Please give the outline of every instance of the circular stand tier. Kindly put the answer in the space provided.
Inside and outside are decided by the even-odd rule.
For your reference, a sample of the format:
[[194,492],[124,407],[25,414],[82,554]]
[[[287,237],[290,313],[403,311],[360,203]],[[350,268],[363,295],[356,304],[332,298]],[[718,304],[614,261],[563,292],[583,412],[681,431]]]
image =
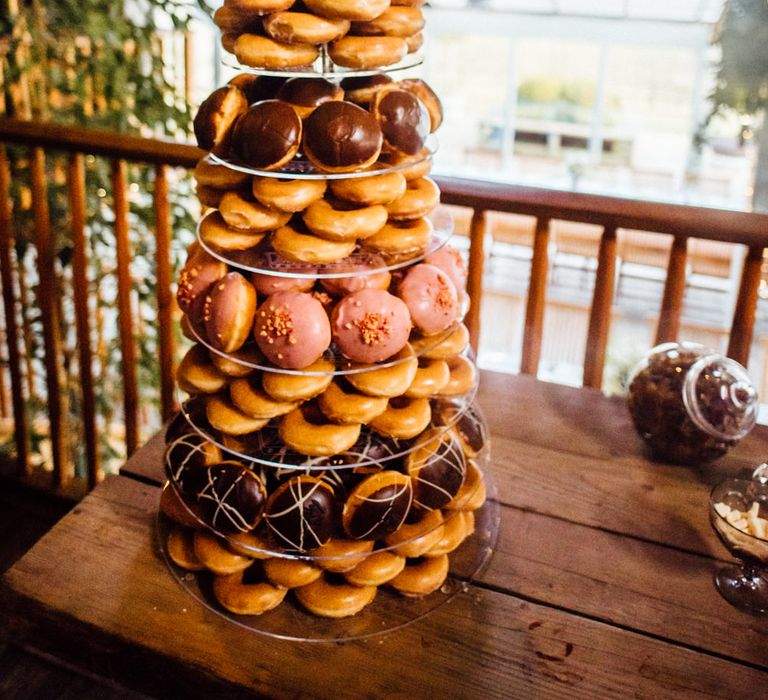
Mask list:
[[421,261],[447,244],[453,233],[454,229],[452,217],[444,208],[440,207],[428,215],[433,228],[432,236],[426,249],[410,253],[403,253],[389,256],[359,247],[350,255],[335,262],[318,264],[292,262],[282,257],[269,247],[261,245],[249,249],[239,250],[228,250],[204,241],[199,233],[203,219],[216,213],[210,212],[198,222],[196,234],[199,244],[212,256],[232,266],[248,272],[262,273],[270,276],[309,279],[331,279],[364,276],[380,272],[396,270]]
[[448,577],[439,590],[420,598],[404,597],[385,586],[380,586],[374,601],[355,616],[342,619],[328,619],[308,614],[293,599],[290,593],[278,607],[260,616],[237,616],[223,609],[212,594],[212,573],[193,573],[180,568],[169,557],[166,544],[171,523],[164,515],[158,517],[158,546],[171,573],[185,590],[199,602],[229,622],[259,634],[293,641],[332,642],[364,638],[389,632],[421,619],[449,601],[456,595],[467,590],[468,583],[485,569],[493,553],[499,532],[500,510],[495,482],[487,469],[483,477],[487,492],[485,504],[475,512],[475,531],[454,551],[449,554],[450,569]]
[[[181,411],[192,429],[205,439],[236,458],[252,464],[277,469],[298,469],[321,472],[330,468],[349,469],[376,465],[402,459],[422,445],[427,439],[423,434],[410,440],[381,437],[367,425],[362,425],[359,438],[351,449],[339,455],[316,457],[302,455],[285,446],[278,433],[279,418],[274,419],[257,432],[242,436],[229,436],[211,426],[206,416],[205,396],[194,396],[181,403]],[[470,408],[478,386],[476,382],[471,391],[463,396],[431,399],[432,417],[428,429],[432,437],[454,426]]]

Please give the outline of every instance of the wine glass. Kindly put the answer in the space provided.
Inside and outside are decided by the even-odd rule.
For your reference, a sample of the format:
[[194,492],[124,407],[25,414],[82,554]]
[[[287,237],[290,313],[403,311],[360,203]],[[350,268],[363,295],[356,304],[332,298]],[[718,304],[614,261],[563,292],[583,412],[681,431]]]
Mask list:
[[[768,465],[764,464],[756,469],[751,479],[727,479],[713,488],[710,495],[709,511],[711,525],[723,544],[741,562],[726,566],[715,573],[714,580],[717,590],[730,604],[742,611],[753,614],[768,614],[768,531],[763,532],[761,537],[741,529],[729,521],[726,508],[746,514],[754,507],[759,518],[768,519]],[[730,515],[732,521],[738,516]]]

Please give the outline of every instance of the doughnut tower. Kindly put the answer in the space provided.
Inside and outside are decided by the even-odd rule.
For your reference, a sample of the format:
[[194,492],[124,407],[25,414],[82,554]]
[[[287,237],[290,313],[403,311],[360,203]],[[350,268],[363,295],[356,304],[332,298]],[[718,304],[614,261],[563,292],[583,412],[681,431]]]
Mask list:
[[478,383],[463,318],[469,302],[465,291],[467,271],[460,253],[448,244],[452,220],[439,206],[439,188],[428,176],[443,108],[427,83],[407,75],[419,63],[424,19],[417,0],[243,0],[226,0],[214,17],[238,75],[203,101],[193,125],[198,143],[208,153],[195,168],[197,192],[205,211],[179,277],[177,296],[184,333],[193,343],[176,372],[183,408],[167,429],[160,525],[166,559],[175,573],[195,572],[211,606],[226,615],[268,618],[283,609],[312,620],[372,615],[380,605],[405,607],[401,595],[426,600],[443,595],[452,574],[471,577],[483,558],[465,556],[484,531],[479,520],[488,507],[483,467],[489,451],[484,420],[472,403]]

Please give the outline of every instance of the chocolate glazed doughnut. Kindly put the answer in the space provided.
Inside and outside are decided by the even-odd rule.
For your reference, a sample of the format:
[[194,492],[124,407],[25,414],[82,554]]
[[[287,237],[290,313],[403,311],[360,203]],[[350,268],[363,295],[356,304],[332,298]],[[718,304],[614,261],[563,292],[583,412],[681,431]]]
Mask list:
[[232,130],[232,151],[247,165],[258,169],[269,170],[277,169],[292,159],[297,152],[301,141],[302,131],[302,122],[295,110],[289,105],[278,100],[264,100],[251,106],[249,110],[238,119]]

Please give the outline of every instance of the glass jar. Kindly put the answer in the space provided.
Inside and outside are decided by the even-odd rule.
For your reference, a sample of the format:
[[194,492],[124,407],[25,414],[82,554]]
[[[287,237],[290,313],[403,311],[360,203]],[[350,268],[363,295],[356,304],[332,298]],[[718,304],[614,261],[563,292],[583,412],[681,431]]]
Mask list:
[[686,342],[674,343],[656,345],[632,371],[629,382],[628,407],[637,431],[649,447],[654,458],[675,463],[691,465],[708,463],[722,456],[754,427],[759,407],[757,392],[746,370],[737,362],[699,344]]

